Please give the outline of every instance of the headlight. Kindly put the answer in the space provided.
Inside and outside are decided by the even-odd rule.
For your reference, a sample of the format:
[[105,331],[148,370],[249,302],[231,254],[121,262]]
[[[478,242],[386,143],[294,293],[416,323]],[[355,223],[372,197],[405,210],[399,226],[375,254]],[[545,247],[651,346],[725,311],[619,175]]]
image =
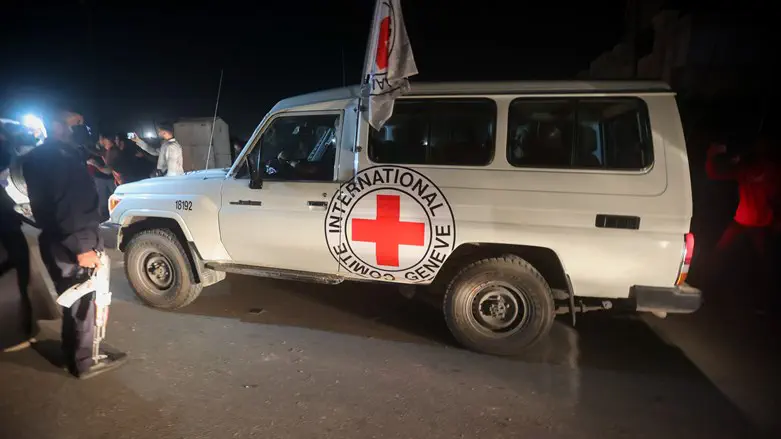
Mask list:
[[108,205],[110,215],[120,202],[121,200],[122,199],[114,195],[109,196]]

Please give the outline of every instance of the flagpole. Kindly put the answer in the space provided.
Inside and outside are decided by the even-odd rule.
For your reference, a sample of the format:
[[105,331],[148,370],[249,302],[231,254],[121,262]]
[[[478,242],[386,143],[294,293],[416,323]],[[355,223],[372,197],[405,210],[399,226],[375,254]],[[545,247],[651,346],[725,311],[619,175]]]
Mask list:
[[[373,9],[371,24],[369,33],[367,39],[365,56],[363,70],[359,87],[359,93],[356,111],[357,115],[355,135],[354,143],[355,147],[355,153],[361,152],[359,143],[361,139],[362,116],[364,109],[364,97],[370,93],[369,84],[370,86],[370,77],[372,70],[372,65],[376,51],[376,38],[374,33],[377,17],[379,13],[382,0],[375,0],[375,5]],[[359,165],[355,164],[354,172],[357,173]]]
[[376,45],[378,42],[374,34],[378,13],[379,15],[382,0],[375,0],[369,34],[367,39],[364,63],[361,81],[361,92],[359,98],[359,111],[365,94],[364,88],[368,86],[370,82],[370,77],[372,70],[372,66],[377,49]]

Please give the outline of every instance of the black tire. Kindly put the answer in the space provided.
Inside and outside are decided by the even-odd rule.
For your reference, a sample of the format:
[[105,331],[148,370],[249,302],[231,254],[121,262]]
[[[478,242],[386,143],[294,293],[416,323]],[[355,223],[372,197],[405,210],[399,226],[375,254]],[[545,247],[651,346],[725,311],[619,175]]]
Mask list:
[[[549,285],[533,266],[519,256],[507,255],[502,257],[479,260],[463,268],[451,281],[446,291],[443,307],[446,322],[452,334],[464,346],[472,350],[489,354],[506,356],[519,354],[548,334],[555,317],[555,305]],[[502,313],[500,302],[504,305],[506,323],[496,316]],[[498,314],[487,316],[483,313],[491,309],[493,303]],[[487,323],[486,319],[494,321],[495,325]]]
[[[140,232],[131,239],[125,250],[125,269],[126,275],[135,293],[146,305],[163,310],[175,310],[190,304],[198,297],[202,290],[202,285],[197,282],[189,261],[187,253],[174,233],[168,229],[153,229]],[[149,273],[150,264],[168,271],[170,279],[163,275],[165,281]]]

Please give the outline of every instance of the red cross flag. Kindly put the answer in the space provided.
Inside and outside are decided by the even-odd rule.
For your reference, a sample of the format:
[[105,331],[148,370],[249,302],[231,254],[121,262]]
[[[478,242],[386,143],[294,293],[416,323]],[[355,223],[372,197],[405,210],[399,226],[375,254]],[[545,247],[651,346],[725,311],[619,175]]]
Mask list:
[[395,99],[409,90],[408,78],[418,73],[402,15],[400,0],[377,0],[367,52],[362,95],[366,100],[368,110],[364,113],[368,123],[375,129],[380,129],[391,116]]

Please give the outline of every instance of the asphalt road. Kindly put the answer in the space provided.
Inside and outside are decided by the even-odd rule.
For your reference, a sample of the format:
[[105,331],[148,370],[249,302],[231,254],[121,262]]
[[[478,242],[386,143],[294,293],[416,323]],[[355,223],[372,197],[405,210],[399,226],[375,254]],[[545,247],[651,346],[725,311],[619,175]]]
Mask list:
[[[476,354],[456,347],[438,310],[416,300],[407,300],[388,287],[365,284],[345,284],[335,287],[234,276],[206,290],[197,301],[180,312],[168,313],[145,308],[136,300],[124,276],[121,259],[116,253],[112,280],[114,296],[108,342],[130,354],[130,362],[117,371],[83,382],[71,378],[58,367],[57,322],[43,322],[39,344],[20,352],[0,354],[0,438],[245,438],[554,438],[731,438],[758,437],[746,416],[674,345],[637,318],[596,314],[582,315],[575,330],[563,319],[556,324],[550,338],[522,358],[505,359]],[[8,343],[14,323],[15,289],[12,273],[0,279],[0,332]],[[733,358],[712,358],[713,362],[740,360]]]

